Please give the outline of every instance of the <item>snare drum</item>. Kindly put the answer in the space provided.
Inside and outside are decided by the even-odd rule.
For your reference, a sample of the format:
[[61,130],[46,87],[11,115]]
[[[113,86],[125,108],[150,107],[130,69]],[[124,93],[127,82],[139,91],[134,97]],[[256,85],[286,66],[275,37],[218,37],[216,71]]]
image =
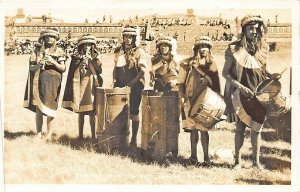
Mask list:
[[190,117],[192,117],[196,123],[198,123],[209,129],[213,128],[215,124],[221,121],[221,117],[223,114],[225,110],[226,105],[224,101],[221,97],[220,95],[213,91],[208,87],[201,92],[201,93],[196,100],[190,111]]
[[266,110],[268,115],[271,116],[275,117],[280,116],[286,113],[290,110],[290,96],[281,91],[281,84],[279,81],[275,80],[267,79],[260,83],[256,89],[256,96],[260,103],[264,106]]

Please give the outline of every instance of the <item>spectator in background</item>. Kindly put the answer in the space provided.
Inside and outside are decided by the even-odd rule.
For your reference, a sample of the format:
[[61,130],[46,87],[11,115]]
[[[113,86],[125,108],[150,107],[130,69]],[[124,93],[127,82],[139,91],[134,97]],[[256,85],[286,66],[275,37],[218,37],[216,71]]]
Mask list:
[[173,37],[176,41],[178,37],[178,32],[177,30],[173,36]]

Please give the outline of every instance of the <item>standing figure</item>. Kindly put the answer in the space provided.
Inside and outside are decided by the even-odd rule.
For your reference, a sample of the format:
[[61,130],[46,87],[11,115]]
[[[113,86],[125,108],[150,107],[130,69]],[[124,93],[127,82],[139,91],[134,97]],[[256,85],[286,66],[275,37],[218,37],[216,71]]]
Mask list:
[[146,70],[147,64],[146,54],[144,50],[139,46],[140,42],[140,33],[139,28],[125,27],[122,33],[123,41],[120,47],[116,48],[115,53],[115,66],[113,71],[114,87],[123,87],[127,86],[131,88],[130,101],[130,118],[132,121],[132,135],[130,143],[131,147],[137,147],[137,134],[139,126],[139,108],[141,101],[141,95],[144,88],[144,75]]
[[154,90],[157,91],[161,92],[168,91],[178,91],[178,80],[179,66],[179,62],[180,58],[176,51],[177,49],[177,43],[175,39],[171,37],[165,36],[159,38],[156,45],[157,49],[157,53],[153,56],[151,60],[152,64],[151,77],[152,82],[154,82]]
[[62,107],[75,112],[79,114],[78,115],[79,139],[83,139],[84,116],[89,114],[91,131],[92,135],[92,139],[95,139],[95,101],[95,88],[102,86],[103,82],[102,78],[100,75],[102,72],[100,57],[100,55],[96,49],[96,38],[87,33],[78,39],[77,50],[72,56],[67,79],[62,105]]
[[58,105],[59,96],[61,87],[62,75],[66,68],[64,64],[66,59],[65,56],[65,52],[60,48],[58,48],[56,44],[59,39],[59,32],[54,28],[48,28],[41,31],[39,40],[39,44],[30,58],[29,63],[30,64],[29,69],[30,70],[25,93],[24,102],[24,107],[36,112],[36,122],[37,136],[41,137],[42,135],[43,115],[47,116],[47,131],[46,140],[50,140],[52,133],[52,122],[55,116]]
[[255,96],[255,90],[259,83],[269,77],[273,79],[280,78],[279,73],[271,74],[269,73],[266,67],[266,61],[268,50],[268,45],[263,40],[263,29],[264,25],[263,20],[260,15],[247,15],[241,21],[242,32],[240,38],[234,42],[229,44],[228,48],[225,53],[225,62],[222,74],[226,81],[224,96],[226,107],[225,113],[229,122],[236,122],[235,145],[235,165],[240,168],[241,155],[240,150],[243,145],[245,129],[247,127],[251,127],[252,162],[254,167],[262,168],[259,161],[261,134],[263,124],[266,119],[266,110],[259,102]]
[[[179,93],[181,97],[184,101],[188,100],[190,107],[189,108],[189,113],[191,109],[196,102],[197,98],[206,87],[210,87],[216,93],[220,94],[220,84],[217,66],[213,59],[211,51],[212,47],[212,41],[210,37],[206,36],[202,36],[195,39],[193,50],[194,53],[193,56],[186,59],[180,64],[179,77]],[[210,165],[208,149],[209,145],[209,136],[207,127],[206,127],[199,123],[196,123],[193,118],[188,115],[183,121],[182,127],[186,132],[190,132],[191,150],[191,157],[188,159],[194,164],[198,163],[197,152],[197,146],[199,138],[198,130],[201,134],[201,142],[203,150],[204,158],[204,164]]]

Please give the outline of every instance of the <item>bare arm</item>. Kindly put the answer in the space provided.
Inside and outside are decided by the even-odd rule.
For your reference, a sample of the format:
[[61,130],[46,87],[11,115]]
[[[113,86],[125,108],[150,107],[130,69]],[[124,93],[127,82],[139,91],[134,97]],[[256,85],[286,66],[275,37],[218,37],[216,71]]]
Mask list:
[[233,61],[227,58],[226,59],[222,73],[222,75],[226,80],[227,81],[228,81],[235,87],[239,89],[241,89],[241,88],[243,85],[232,77],[230,73],[230,70],[233,66]]
[[241,91],[242,94],[247,97],[251,97],[254,96],[254,93],[248,88],[243,85],[233,77],[230,73],[231,68],[234,67],[235,63],[234,59],[228,49],[225,54],[225,62],[224,67],[222,72],[222,76],[232,85]]
[[47,65],[53,65],[61,72],[65,72],[66,68],[65,64],[64,66],[64,61],[57,62],[50,56],[45,56],[45,58],[44,58],[46,62]]
[[140,53],[138,61],[138,67],[140,70],[138,74],[126,85],[130,87],[131,87],[135,85],[142,77],[144,77],[145,72],[146,72],[147,67],[147,63],[146,54],[143,50],[140,50]]

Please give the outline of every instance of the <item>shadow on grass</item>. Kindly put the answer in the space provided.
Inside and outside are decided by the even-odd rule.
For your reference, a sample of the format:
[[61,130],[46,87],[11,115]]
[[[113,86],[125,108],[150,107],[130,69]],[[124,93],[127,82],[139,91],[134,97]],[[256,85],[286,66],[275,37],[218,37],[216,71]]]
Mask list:
[[278,117],[268,117],[268,118],[264,124],[261,135],[263,140],[268,141],[274,141],[283,140],[283,141],[291,143],[291,111],[288,112]]
[[52,142],[58,144],[64,145],[72,148],[73,149],[80,150],[95,151],[97,150],[97,148],[95,144],[97,141],[90,138],[79,139],[77,138],[71,138],[67,135],[63,135],[58,138],[52,137],[54,138]]
[[51,142],[57,144],[64,145],[73,149],[82,151],[86,151],[104,154],[111,155],[119,155],[126,158],[130,158],[134,162],[149,165],[153,164],[157,164],[163,167],[168,167],[172,164],[178,164],[184,167],[192,166],[199,167],[207,167],[205,168],[213,167],[217,167],[232,168],[232,165],[224,163],[213,163],[208,165],[201,163],[196,163],[198,164],[193,163],[187,158],[183,156],[179,155],[175,156],[171,155],[167,155],[165,158],[158,160],[149,154],[144,150],[138,147],[128,147],[124,150],[112,150],[108,152],[104,152],[99,150],[97,146],[97,140],[92,140],[91,138],[87,138],[79,140],[78,138],[71,138],[67,135],[62,135],[62,136],[55,138],[55,135]]
[[[275,129],[270,127],[263,127],[262,131],[261,132],[261,138],[265,141],[274,141],[283,140],[283,141],[291,143],[290,137],[291,139],[291,137],[289,133],[285,133],[284,136],[282,133]],[[251,134],[250,128],[246,128],[245,133],[245,138],[250,138],[250,134]],[[235,133],[235,131],[231,131],[234,133]]]
[[26,132],[23,131],[19,132],[10,132],[6,130],[4,132],[4,138],[9,140],[13,140],[19,137],[24,136],[33,136],[36,134],[32,131]]
[[[275,141],[282,140],[291,143],[291,110],[286,113],[278,117],[268,117],[268,118],[264,124],[264,126],[261,133],[262,139],[266,141]],[[245,133],[245,137],[250,137],[250,129],[248,128],[246,128]],[[235,132],[235,129],[232,129],[232,132]]]
[[242,181],[247,183],[250,184],[268,185],[290,185],[291,183],[291,181],[277,181],[279,180],[271,181],[267,180],[263,179],[264,180],[254,179],[238,179],[238,181]]
[[144,164],[157,164],[163,167],[168,167],[171,165],[180,165],[184,167],[188,167],[192,166],[200,168],[211,168],[215,167],[224,168],[233,168],[233,165],[226,163],[218,163],[212,162],[209,164],[198,162],[199,163],[192,162],[187,158],[183,156],[179,155],[172,155],[167,154],[165,158],[157,159],[149,154],[144,150],[140,148],[128,148],[130,149],[126,152],[121,153],[121,155],[132,159],[133,162],[138,162]]
[[290,158],[291,158],[291,150],[287,149],[270,148],[269,147],[262,146],[261,149],[261,153],[264,154],[275,154],[281,156],[286,156]]
[[273,157],[261,157],[260,159],[262,164],[264,164],[266,168],[266,169],[275,170],[288,168],[291,169],[291,162],[289,161],[284,160]]
[[[273,170],[287,169],[291,169],[291,162],[289,161],[280,159],[275,157],[261,156],[260,155],[260,160],[261,164],[266,168],[264,169]],[[242,155],[242,159],[244,160],[251,161],[252,158],[251,155]]]

